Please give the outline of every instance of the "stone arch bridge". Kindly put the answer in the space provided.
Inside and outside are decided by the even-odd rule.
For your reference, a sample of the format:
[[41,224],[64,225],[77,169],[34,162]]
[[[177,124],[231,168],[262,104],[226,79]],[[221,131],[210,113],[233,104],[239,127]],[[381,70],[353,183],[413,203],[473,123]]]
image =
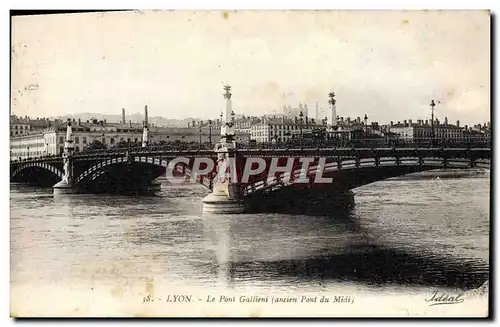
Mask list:
[[[443,168],[450,169],[490,168],[491,150],[487,148],[311,148],[284,148],[282,149],[236,149],[230,152],[231,163],[226,173],[226,183],[230,186],[227,192],[230,198],[244,201],[250,206],[271,206],[284,201],[290,203],[300,199],[301,203],[312,197],[338,198],[353,189],[374,182],[411,173]],[[73,179],[70,186],[77,193],[116,192],[120,193],[150,191],[158,190],[158,185],[153,184],[158,177],[167,176],[167,181],[178,183],[199,183],[212,191],[214,183],[222,174],[218,174],[217,153],[212,150],[188,150],[180,151],[155,148],[137,148],[130,149],[72,154],[70,158]],[[10,178],[12,182],[23,182],[46,186],[52,186],[64,177],[64,159],[60,157],[44,157],[10,162]]]

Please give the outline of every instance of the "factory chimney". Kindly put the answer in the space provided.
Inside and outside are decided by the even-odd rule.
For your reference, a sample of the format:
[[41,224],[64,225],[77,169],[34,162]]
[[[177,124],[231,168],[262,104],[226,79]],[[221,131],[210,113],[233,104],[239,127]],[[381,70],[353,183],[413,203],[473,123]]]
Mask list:
[[126,124],[125,117],[125,108],[122,108],[122,118],[121,122],[122,124]]

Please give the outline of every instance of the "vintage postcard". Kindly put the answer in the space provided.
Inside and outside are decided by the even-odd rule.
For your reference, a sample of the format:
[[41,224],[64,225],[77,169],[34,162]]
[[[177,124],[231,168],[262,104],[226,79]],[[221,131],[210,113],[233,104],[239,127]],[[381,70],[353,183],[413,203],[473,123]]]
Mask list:
[[10,312],[13,317],[489,317],[491,124],[490,89],[490,11],[401,11],[281,10],[242,11],[143,10],[139,11],[64,13],[38,15],[18,13],[11,18],[10,200]]

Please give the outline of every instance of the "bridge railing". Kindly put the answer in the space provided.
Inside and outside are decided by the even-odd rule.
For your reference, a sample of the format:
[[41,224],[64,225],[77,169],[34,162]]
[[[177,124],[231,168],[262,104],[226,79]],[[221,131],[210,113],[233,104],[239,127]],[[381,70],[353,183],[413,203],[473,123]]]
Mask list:
[[[347,140],[292,140],[285,142],[277,142],[257,143],[253,142],[237,143],[237,149],[243,150],[248,149],[283,149],[292,148],[296,149],[335,148],[491,148],[491,139],[483,137],[475,137],[477,138],[457,139],[434,139],[430,138],[408,139],[392,139],[382,138]],[[139,153],[143,152],[188,151],[212,151],[215,145],[206,143],[201,144],[185,143],[179,143],[175,144],[156,144],[143,147],[134,146],[87,150],[80,152],[74,154],[79,157],[87,157],[115,155],[124,155],[128,152]],[[15,159],[10,162],[19,162],[42,161],[61,158],[61,154],[57,155],[48,155],[37,157]]]
[[35,161],[44,161],[54,159],[58,159],[62,158],[62,155],[60,154],[58,155],[43,155],[35,157],[31,157],[14,159],[10,160],[10,162],[15,163],[19,163]]
[[[302,142],[298,140],[293,140],[285,142],[241,142],[237,143],[237,149],[256,149],[295,148],[367,148],[374,147],[381,148],[385,147],[412,148],[472,148],[482,147],[489,148],[491,145],[491,139],[480,138],[460,139],[434,139],[430,138],[408,139],[395,140],[382,138],[347,140],[303,140]],[[141,152],[162,151],[184,151],[213,150],[214,145],[206,143],[201,144],[185,143],[159,145],[158,144],[141,147],[136,146],[84,151],[82,154],[115,153],[124,153],[127,151]]]
[[379,138],[375,139],[337,140],[292,140],[285,142],[238,143],[238,149],[266,149],[289,148],[373,148],[371,147],[380,148],[386,147],[411,148],[475,148],[480,147],[491,148],[491,140],[483,138],[459,139],[435,139],[429,138],[413,139],[403,140]]

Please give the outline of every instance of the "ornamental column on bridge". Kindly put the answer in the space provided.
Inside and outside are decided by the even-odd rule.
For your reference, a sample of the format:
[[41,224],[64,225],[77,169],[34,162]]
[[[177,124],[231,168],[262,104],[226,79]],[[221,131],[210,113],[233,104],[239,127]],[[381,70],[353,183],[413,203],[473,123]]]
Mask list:
[[213,188],[211,193],[203,199],[203,212],[214,214],[227,214],[242,213],[244,210],[244,203],[240,196],[239,187],[236,174],[235,152],[236,148],[234,122],[234,111],[232,110],[231,89],[230,85],[225,85],[224,88],[225,107],[222,116],[221,137],[220,141],[215,144],[214,150],[217,154],[217,174],[213,181]]
[[63,179],[59,182],[53,186],[54,194],[69,194],[76,193],[76,189],[74,185],[73,161],[74,147],[73,133],[72,132],[71,121],[68,119],[67,125],[66,138],[64,146],[64,151],[62,155],[63,159],[63,166],[64,172]]
[[149,141],[149,137],[148,118],[148,109],[146,104],[145,109],[145,119],[143,125],[143,130],[142,143],[142,147],[146,147],[148,145]]
[[336,105],[335,94],[333,91],[328,94],[329,98],[329,108],[327,118],[327,124],[329,131],[333,130],[333,127],[337,125]]

